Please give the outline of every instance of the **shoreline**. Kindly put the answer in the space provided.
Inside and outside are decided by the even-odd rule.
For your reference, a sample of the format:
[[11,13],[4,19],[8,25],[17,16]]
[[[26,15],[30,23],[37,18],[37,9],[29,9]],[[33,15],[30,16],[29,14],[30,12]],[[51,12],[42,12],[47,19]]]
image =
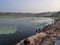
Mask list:
[[[54,24],[48,25],[48,26],[44,27],[42,33],[45,33],[43,35],[46,34],[46,36],[45,37],[43,37],[43,39],[39,42],[40,45],[44,45],[44,41],[47,42],[45,41],[46,39],[53,37],[54,38],[54,41],[56,39],[57,36],[60,36],[60,33],[58,35],[57,32],[59,31],[57,29],[59,29],[60,28],[60,26],[58,26],[60,24],[60,19],[57,19],[56,22],[54,22]],[[21,45],[21,43],[23,43],[23,40],[17,43],[16,45]],[[35,36],[36,38],[37,34],[34,35],[27,38],[30,38],[31,37],[30,41],[32,39],[33,36]],[[38,34],[38,36],[41,35],[41,32]],[[40,36],[40,39],[39,40],[41,39],[41,36]],[[55,30],[56,32],[54,32]],[[52,34],[52,33],[54,33]],[[57,31],[56,30],[57,30]],[[55,36],[55,37],[54,36]],[[33,38],[34,39],[34,38]],[[37,42],[38,43],[38,42]],[[41,42],[41,43],[40,43]]]

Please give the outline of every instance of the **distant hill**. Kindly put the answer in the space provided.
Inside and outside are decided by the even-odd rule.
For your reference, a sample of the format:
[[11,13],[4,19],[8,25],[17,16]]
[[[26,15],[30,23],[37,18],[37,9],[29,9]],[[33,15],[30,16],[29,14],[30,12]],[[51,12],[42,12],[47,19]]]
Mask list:
[[37,16],[46,16],[44,17],[48,16],[47,17],[52,15],[52,12],[46,12],[42,13],[38,13],[34,15]]
[[60,17],[60,11],[56,12],[51,12],[39,13],[35,14],[35,16],[39,16],[50,17]]
[[56,12],[49,12],[37,13],[0,13],[0,17],[3,16],[8,16],[19,17],[41,17],[39,16],[46,17],[60,17],[60,11]]
[[56,17],[60,17],[60,11],[54,13],[50,16]]
[[23,17],[28,16],[26,17],[34,16],[34,14],[32,13],[0,13],[0,17],[3,16],[7,17],[6,16],[18,17]]

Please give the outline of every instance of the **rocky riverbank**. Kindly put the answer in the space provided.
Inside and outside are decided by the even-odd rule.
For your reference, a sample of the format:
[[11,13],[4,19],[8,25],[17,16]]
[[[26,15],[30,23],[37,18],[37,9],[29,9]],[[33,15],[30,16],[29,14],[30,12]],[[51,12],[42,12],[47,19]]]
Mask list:
[[[31,36],[26,39],[29,39],[30,43],[30,45],[55,45],[56,37],[60,36],[60,20],[57,20],[55,23],[44,28],[43,31],[39,32],[41,33],[36,33],[36,35]],[[24,45],[23,42],[24,40],[21,41],[16,44],[17,45]]]

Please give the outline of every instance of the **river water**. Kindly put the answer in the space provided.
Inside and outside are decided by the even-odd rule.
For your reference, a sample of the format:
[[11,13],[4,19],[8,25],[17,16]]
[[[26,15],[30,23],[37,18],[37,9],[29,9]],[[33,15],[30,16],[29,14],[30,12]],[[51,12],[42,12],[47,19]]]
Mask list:
[[[41,28],[39,29],[44,29],[42,28],[50,24],[54,23],[54,19],[45,17],[21,17],[19,18],[0,18],[0,45],[7,45],[11,45],[18,42],[23,39],[35,34],[36,33],[36,29]],[[3,43],[4,43],[5,44],[3,44]]]

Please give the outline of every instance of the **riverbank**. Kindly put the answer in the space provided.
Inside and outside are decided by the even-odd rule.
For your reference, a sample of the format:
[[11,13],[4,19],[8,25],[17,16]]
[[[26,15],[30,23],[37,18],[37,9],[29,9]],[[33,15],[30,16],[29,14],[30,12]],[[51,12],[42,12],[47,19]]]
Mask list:
[[[42,32],[36,34],[36,35],[28,37],[29,41],[30,39],[30,44],[33,45],[54,45],[55,43],[56,37],[60,36],[60,19],[55,22],[55,23],[44,28]],[[16,44],[17,45],[24,45],[23,42],[24,40],[21,41]]]

